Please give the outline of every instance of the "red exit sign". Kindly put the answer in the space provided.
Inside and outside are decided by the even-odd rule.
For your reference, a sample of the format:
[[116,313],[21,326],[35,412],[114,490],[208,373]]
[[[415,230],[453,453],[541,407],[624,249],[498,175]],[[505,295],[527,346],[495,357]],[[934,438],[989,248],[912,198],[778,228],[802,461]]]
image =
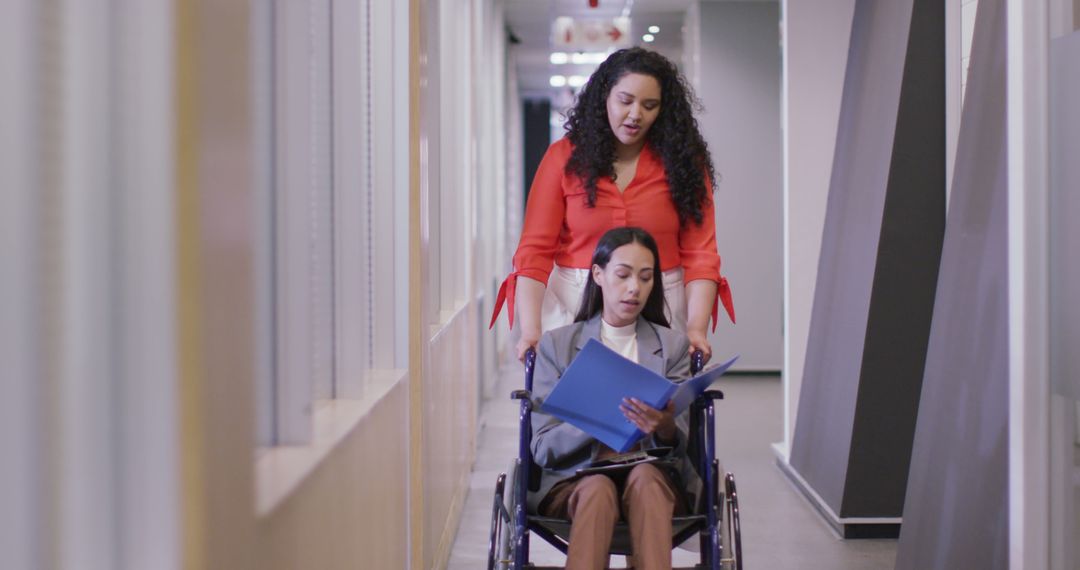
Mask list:
[[552,43],[554,47],[566,51],[604,51],[610,48],[630,47],[630,18],[619,17],[606,19],[559,17],[554,21],[552,31]]

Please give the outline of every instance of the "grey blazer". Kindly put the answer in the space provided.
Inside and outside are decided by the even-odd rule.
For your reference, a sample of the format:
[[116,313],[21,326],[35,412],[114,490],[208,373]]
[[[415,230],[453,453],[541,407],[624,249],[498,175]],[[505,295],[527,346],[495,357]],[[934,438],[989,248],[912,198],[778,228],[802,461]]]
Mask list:
[[[601,317],[597,315],[587,321],[579,322],[549,331],[543,335],[539,343],[534,371],[531,451],[535,462],[541,469],[539,489],[529,493],[528,508],[535,513],[538,505],[556,483],[574,475],[577,470],[593,463],[603,444],[578,428],[537,410],[553,389],[566,368],[590,338],[600,339]],[[636,331],[640,364],[674,381],[682,381],[690,376],[689,342],[686,335],[638,318]],[[701,483],[693,466],[688,451],[689,414],[685,412],[676,418],[677,440],[673,453],[679,458],[678,469],[687,488],[682,491],[693,501],[699,494]],[[644,448],[658,447],[657,443],[651,435],[644,439]]]

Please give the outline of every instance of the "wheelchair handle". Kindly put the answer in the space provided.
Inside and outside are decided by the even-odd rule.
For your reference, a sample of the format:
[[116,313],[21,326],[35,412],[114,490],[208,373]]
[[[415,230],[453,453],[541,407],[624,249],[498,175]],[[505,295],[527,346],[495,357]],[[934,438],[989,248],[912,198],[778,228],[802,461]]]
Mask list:
[[699,398],[710,400],[717,400],[724,399],[724,393],[720,390],[705,390]]
[[535,366],[536,354],[536,350],[533,346],[526,350],[524,357],[525,375],[525,389],[530,392],[531,392],[533,384],[533,375]]
[[704,355],[703,351],[699,350],[695,350],[691,356],[691,369],[690,371],[692,376],[697,374],[703,369],[704,363]]

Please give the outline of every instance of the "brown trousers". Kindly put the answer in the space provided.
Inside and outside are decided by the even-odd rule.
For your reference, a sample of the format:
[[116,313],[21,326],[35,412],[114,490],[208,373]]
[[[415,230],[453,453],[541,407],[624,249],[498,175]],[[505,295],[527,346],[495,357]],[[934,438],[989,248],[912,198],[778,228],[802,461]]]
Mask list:
[[621,513],[625,517],[630,530],[633,554],[633,567],[637,570],[670,570],[672,566],[671,558],[672,520],[676,504],[676,495],[668,478],[653,465],[644,464],[634,467],[627,475],[620,494],[615,482],[605,475],[592,475],[558,484],[552,488],[541,507],[542,515],[570,519],[572,523],[566,565],[566,570],[600,570],[608,567],[610,546],[614,527]]

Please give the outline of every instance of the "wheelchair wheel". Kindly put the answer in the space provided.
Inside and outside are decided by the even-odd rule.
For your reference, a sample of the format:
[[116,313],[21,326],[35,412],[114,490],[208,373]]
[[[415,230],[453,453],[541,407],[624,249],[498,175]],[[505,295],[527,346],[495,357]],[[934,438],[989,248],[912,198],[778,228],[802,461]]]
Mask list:
[[510,550],[512,542],[511,538],[513,526],[507,505],[512,492],[508,492],[506,485],[507,474],[502,473],[497,477],[495,495],[492,510],[491,528],[489,537],[488,570],[505,570],[510,568],[511,562]]
[[741,533],[738,500],[734,474],[727,472],[724,481],[723,509],[721,534],[722,554],[722,569],[727,570],[742,570]]
[[516,461],[513,461],[506,473],[501,473],[497,478],[492,509],[491,529],[489,537],[488,570],[507,570],[513,567],[514,525],[512,518],[514,491],[514,483],[516,479]]
[[500,473],[497,477],[491,518],[491,522],[489,538],[489,545],[487,570],[496,570],[496,565],[502,557],[500,555],[500,545],[503,541],[501,536],[505,534],[507,527],[507,522],[502,515],[502,507],[505,488],[506,473]]

